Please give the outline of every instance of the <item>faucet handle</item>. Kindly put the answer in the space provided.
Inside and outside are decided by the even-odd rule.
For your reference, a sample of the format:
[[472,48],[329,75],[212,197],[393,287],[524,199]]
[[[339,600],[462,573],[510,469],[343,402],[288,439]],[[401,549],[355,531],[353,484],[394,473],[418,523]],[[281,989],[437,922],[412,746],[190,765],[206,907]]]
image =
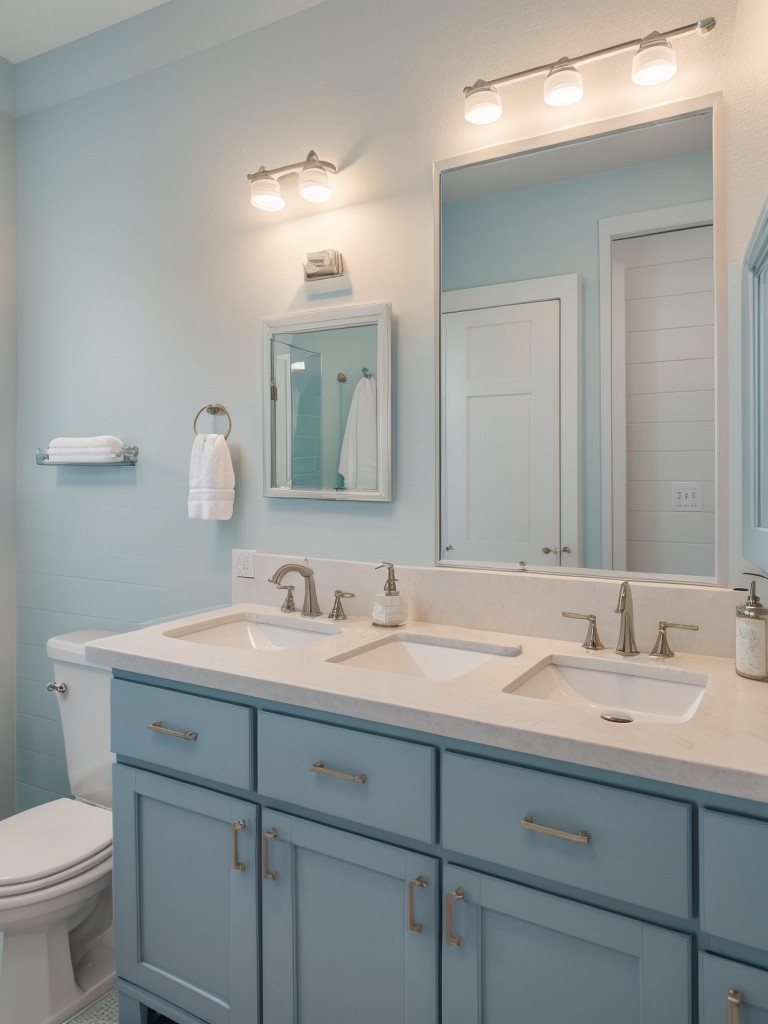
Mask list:
[[695,625],[672,623],[664,621],[659,621],[659,632],[653,648],[650,653],[650,657],[659,658],[669,658],[674,656],[674,652],[671,649],[668,643],[666,634],[668,629],[672,628],[677,629],[683,629],[691,631],[698,631],[699,627]]
[[331,611],[328,616],[329,619],[336,620],[344,620],[348,618],[342,606],[341,601],[342,598],[351,598],[355,597],[355,594],[350,592],[344,592],[340,590],[335,590],[335,599]]
[[605,648],[598,635],[596,621],[597,623],[596,615],[592,614],[585,614],[562,611],[562,617],[586,620],[589,624],[585,640],[581,646],[588,650],[601,650]]
[[[287,595],[283,604],[281,607],[281,611],[286,612],[292,612],[296,611],[296,608],[293,594],[295,587],[294,585],[288,585],[276,584],[279,589],[288,591]],[[274,582],[271,579],[270,582]]]

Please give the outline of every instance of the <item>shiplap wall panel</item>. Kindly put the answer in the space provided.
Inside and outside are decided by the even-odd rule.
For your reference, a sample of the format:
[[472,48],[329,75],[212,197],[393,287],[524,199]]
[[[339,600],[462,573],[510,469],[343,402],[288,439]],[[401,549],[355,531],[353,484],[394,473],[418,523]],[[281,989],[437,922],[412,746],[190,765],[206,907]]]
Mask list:
[[[627,490],[627,568],[632,571],[669,572],[706,576],[714,574],[715,518],[713,512],[715,469],[715,425],[714,296],[711,228],[702,227],[628,239],[615,243],[614,256],[624,267],[625,311]],[[676,509],[673,505],[673,484],[690,482],[701,484],[700,510]]]

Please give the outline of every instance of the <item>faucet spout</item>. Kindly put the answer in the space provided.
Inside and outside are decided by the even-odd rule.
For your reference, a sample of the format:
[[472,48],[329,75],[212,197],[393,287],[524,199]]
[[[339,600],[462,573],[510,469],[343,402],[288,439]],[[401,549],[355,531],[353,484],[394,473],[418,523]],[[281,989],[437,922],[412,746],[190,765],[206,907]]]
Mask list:
[[286,563],[277,569],[273,576],[267,581],[281,586],[284,576],[291,572],[295,572],[303,577],[305,585],[304,601],[301,614],[306,617],[317,617],[322,614],[317,597],[313,570],[307,566],[294,563]]
[[635,642],[633,620],[633,604],[629,581],[623,581],[620,587],[616,613],[620,615],[620,626],[619,635],[616,646],[616,652],[623,656],[636,656],[639,652]]

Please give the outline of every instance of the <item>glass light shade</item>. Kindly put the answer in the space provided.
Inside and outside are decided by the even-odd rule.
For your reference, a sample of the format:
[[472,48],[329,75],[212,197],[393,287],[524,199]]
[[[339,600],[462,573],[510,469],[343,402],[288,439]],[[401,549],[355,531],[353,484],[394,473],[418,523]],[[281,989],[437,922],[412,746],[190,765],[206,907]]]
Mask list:
[[633,59],[631,77],[633,82],[639,85],[655,85],[665,82],[675,75],[677,68],[675,51],[672,47],[662,36],[654,41],[642,44]]
[[299,178],[299,192],[305,200],[316,203],[324,202],[330,199],[332,195],[328,182],[328,178],[325,168],[315,164],[308,164],[301,170]]
[[269,176],[258,177],[251,182],[251,192],[250,201],[256,208],[270,212],[278,211],[285,206],[285,201],[282,196],[280,186],[277,180]]
[[492,123],[500,118],[502,113],[501,100],[495,88],[484,83],[479,83],[465,93],[465,119],[472,124],[481,125]]
[[552,68],[544,82],[544,100],[548,105],[559,107],[571,105],[580,101],[583,96],[583,79],[581,74],[575,67],[569,65]]

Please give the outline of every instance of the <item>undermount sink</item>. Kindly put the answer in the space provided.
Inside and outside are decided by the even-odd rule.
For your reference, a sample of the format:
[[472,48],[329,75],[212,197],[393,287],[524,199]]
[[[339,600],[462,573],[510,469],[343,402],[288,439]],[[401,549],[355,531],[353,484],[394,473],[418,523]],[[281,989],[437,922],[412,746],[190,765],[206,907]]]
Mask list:
[[638,721],[671,724],[685,722],[693,716],[703,697],[709,679],[706,675],[673,667],[628,663],[567,656],[552,656],[520,682],[516,681],[504,691],[514,695],[541,699],[577,708],[594,710],[607,721],[624,723]]
[[352,667],[404,675],[437,681],[445,681],[457,678],[497,657],[510,657],[519,655],[522,649],[519,645],[506,646],[444,637],[433,637],[407,633],[400,633],[393,636],[388,636],[327,660]]
[[340,632],[338,628],[304,619],[298,620],[258,613],[236,613],[168,631],[165,636],[194,643],[237,649],[247,649],[263,651],[289,649],[320,640]]

